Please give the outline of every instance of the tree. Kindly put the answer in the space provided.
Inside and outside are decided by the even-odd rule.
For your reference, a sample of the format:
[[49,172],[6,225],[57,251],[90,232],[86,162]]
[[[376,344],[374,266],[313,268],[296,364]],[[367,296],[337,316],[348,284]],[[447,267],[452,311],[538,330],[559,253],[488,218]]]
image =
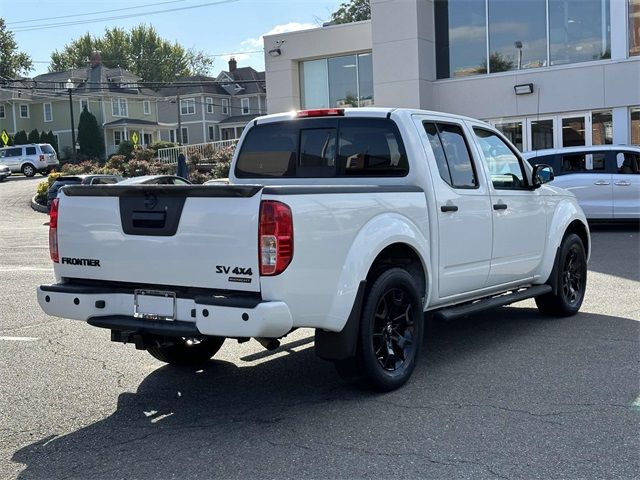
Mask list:
[[370,0],[351,0],[347,3],[342,3],[336,12],[331,13],[331,19],[333,23],[340,24],[362,21],[371,19],[371,13]]
[[40,134],[37,129],[33,129],[30,133],[29,131],[28,137],[27,139],[29,144],[35,143],[39,143],[40,139]]
[[102,156],[104,152],[104,147],[103,138],[96,117],[84,107],[79,119],[77,140],[80,147],[80,153],[90,158],[97,158]]
[[28,138],[26,132],[23,130],[17,131],[14,137],[14,144],[17,145],[24,145],[28,143]]
[[54,51],[51,56],[50,72],[86,67],[93,51],[101,51],[103,65],[111,68],[120,67],[137,75],[147,82],[167,82],[174,81],[176,75],[185,76],[196,74],[208,74],[213,66],[213,58],[200,51],[186,49],[177,43],[172,43],[162,38],[152,26],[142,24],[127,31],[117,27],[105,30],[104,35],[100,37],[95,37],[88,33],[70,42],[60,51]]
[[32,63],[31,59],[26,53],[18,52],[18,47],[13,33],[7,30],[4,19],[0,17],[0,77],[13,78],[22,74],[27,74],[32,68]]
[[40,135],[40,143],[46,143],[52,146],[56,152],[58,152],[58,148],[56,138],[52,131],[47,132],[43,131],[42,131]]
[[[489,72],[492,73],[508,71],[513,70],[515,66],[514,61],[511,60],[505,57],[496,51],[490,54],[489,59]],[[482,74],[483,73],[487,73],[487,61],[482,61],[476,73]]]

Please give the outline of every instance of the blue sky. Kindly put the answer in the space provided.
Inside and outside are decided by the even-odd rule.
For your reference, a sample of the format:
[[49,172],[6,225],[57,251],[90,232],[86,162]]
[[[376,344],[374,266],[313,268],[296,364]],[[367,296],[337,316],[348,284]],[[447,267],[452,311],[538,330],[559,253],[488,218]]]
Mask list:
[[[85,0],[0,0],[0,14],[7,23],[7,27],[13,31],[20,50],[29,54],[35,63],[31,76],[46,72],[51,51],[63,49],[64,45],[88,31],[93,35],[101,35],[105,28],[117,26],[127,29],[141,23],[152,24],[162,37],[210,54],[220,54],[232,52],[249,52],[262,49],[261,35],[270,32],[274,33],[318,26],[339,6],[341,0],[221,0],[229,3],[211,4],[217,0],[111,0],[107,1]],[[239,66],[250,65],[259,70],[264,68],[263,52],[235,54]],[[227,68],[228,56],[216,57],[213,73]],[[26,31],[34,26],[74,21],[78,24]],[[205,7],[155,14],[149,14],[154,11],[189,7],[211,3]],[[135,17],[105,20],[104,17],[118,17],[124,15],[135,15]],[[107,13],[94,13],[106,10],[112,10]],[[94,23],[88,22],[95,19],[103,19]],[[71,16],[79,14],[92,14],[83,16]]]

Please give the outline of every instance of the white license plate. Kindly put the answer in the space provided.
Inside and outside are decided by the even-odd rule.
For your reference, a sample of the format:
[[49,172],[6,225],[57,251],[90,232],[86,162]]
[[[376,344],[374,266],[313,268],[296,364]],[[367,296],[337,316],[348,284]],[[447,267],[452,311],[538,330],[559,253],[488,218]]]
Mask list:
[[151,290],[134,290],[134,317],[155,320],[161,320],[174,321],[176,318],[176,292]]

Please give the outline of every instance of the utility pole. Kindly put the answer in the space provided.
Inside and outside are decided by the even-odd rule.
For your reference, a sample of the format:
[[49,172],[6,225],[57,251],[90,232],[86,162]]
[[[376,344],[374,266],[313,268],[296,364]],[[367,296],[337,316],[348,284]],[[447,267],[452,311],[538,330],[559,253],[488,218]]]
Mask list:
[[176,138],[179,146],[180,145],[181,147],[182,143],[181,112],[180,95],[179,91],[179,87],[176,83],[176,100],[178,112],[178,130]]
[[74,84],[69,78],[65,85],[68,91],[69,99],[70,114],[71,124],[72,148],[72,153],[71,157],[74,164],[76,160],[76,142],[74,122],[73,108],[72,91]]

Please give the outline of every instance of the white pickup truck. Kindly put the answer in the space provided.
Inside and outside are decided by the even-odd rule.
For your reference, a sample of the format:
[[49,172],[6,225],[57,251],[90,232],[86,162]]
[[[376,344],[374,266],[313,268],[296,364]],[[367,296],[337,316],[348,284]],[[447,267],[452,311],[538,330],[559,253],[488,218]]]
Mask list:
[[376,389],[396,389],[409,378],[419,358],[425,312],[449,319],[533,297],[542,313],[559,316],[572,315],[579,311],[585,292],[590,239],[585,215],[570,192],[544,184],[553,178],[552,168],[540,164],[534,170],[499,132],[481,121],[422,110],[365,108],[310,110],[255,118],[245,129],[233,159],[229,185],[183,186],[64,186],[50,213],[50,251],[57,283],[37,288],[38,303],[48,315],[80,320],[110,330],[112,341],[129,342],[170,364],[193,364],[211,359],[227,337],[244,341],[254,337],[269,349],[295,328],[315,328],[315,351],[322,358],[334,361],[340,374],[360,376]]

